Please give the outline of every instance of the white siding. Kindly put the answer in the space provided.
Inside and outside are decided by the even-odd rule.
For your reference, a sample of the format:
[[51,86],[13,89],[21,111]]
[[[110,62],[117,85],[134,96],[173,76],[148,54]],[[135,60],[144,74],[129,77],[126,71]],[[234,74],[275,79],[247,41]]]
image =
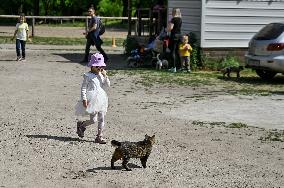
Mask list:
[[168,13],[170,18],[171,16],[172,8],[180,8],[181,10],[183,24],[182,25],[182,32],[185,33],[193,32],[194,33],[197,35],[197,38],[200,38],[201,28],[201,0],[168,0]]
[[201,48],[229,47],[247,47],[250,39],[258,30],[266,24],[272,22],[284,21],[284,1],[280,0],[202,0],[202,6],[201,43]]

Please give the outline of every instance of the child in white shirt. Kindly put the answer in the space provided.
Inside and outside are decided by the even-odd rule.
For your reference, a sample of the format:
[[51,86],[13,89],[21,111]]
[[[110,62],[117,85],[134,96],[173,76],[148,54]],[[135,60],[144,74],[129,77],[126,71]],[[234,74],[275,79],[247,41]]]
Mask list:
[[104,126],[104,117],[107,111],[108,105],[108,97],[106,92],[104,91],[103,86],[110,86],[110,82],[108,78],[107,73],[104,69],[106,65],[104,62],[104,58],[102,54],[98,53],[92,55],[88,65],[92,71],[84,73],[83,77],[84,77],[81,88],[81,101],[78,102],[76,106],[76,115],[85,116],[89,116],[91,120],[81,121],[77,121],[77,133],[80,138],[84,137],[84,132],[87,126],[93,124],[98,120],[98,133],[96,138],[95,143],[105,144],[107,142],[102,138],[102,134]]

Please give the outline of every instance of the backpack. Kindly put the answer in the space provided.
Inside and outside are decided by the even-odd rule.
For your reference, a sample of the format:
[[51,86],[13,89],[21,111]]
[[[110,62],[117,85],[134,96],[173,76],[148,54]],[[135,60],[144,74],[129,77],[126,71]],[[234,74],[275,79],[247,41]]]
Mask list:
[[102,21],[101,20],[100,18],[99,20],[99,35],[103,35],[105,32],[105,27]]

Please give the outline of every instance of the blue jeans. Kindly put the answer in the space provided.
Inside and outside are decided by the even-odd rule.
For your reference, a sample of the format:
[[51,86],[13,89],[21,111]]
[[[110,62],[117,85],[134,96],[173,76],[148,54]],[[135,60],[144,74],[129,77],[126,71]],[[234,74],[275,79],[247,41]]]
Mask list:
[[188,56],[182,56],[181,59],[181,68],[185,68],[183,69],[190,71],[190,57]]
[[[26,53],[25,55],[25,49],[26,41],[22,40],[16,39],[16,49],[17,57],[20,57],[25,58]],[[20,50],[22,50],[22,57],[21,55]]]

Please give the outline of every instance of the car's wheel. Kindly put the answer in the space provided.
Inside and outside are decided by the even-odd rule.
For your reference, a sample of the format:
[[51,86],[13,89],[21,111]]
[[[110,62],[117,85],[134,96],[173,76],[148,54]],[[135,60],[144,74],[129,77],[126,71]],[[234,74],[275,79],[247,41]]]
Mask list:
[[278,73],[271,71],[258,69],[256,71],[257,75],[263,79],[271,79]]

